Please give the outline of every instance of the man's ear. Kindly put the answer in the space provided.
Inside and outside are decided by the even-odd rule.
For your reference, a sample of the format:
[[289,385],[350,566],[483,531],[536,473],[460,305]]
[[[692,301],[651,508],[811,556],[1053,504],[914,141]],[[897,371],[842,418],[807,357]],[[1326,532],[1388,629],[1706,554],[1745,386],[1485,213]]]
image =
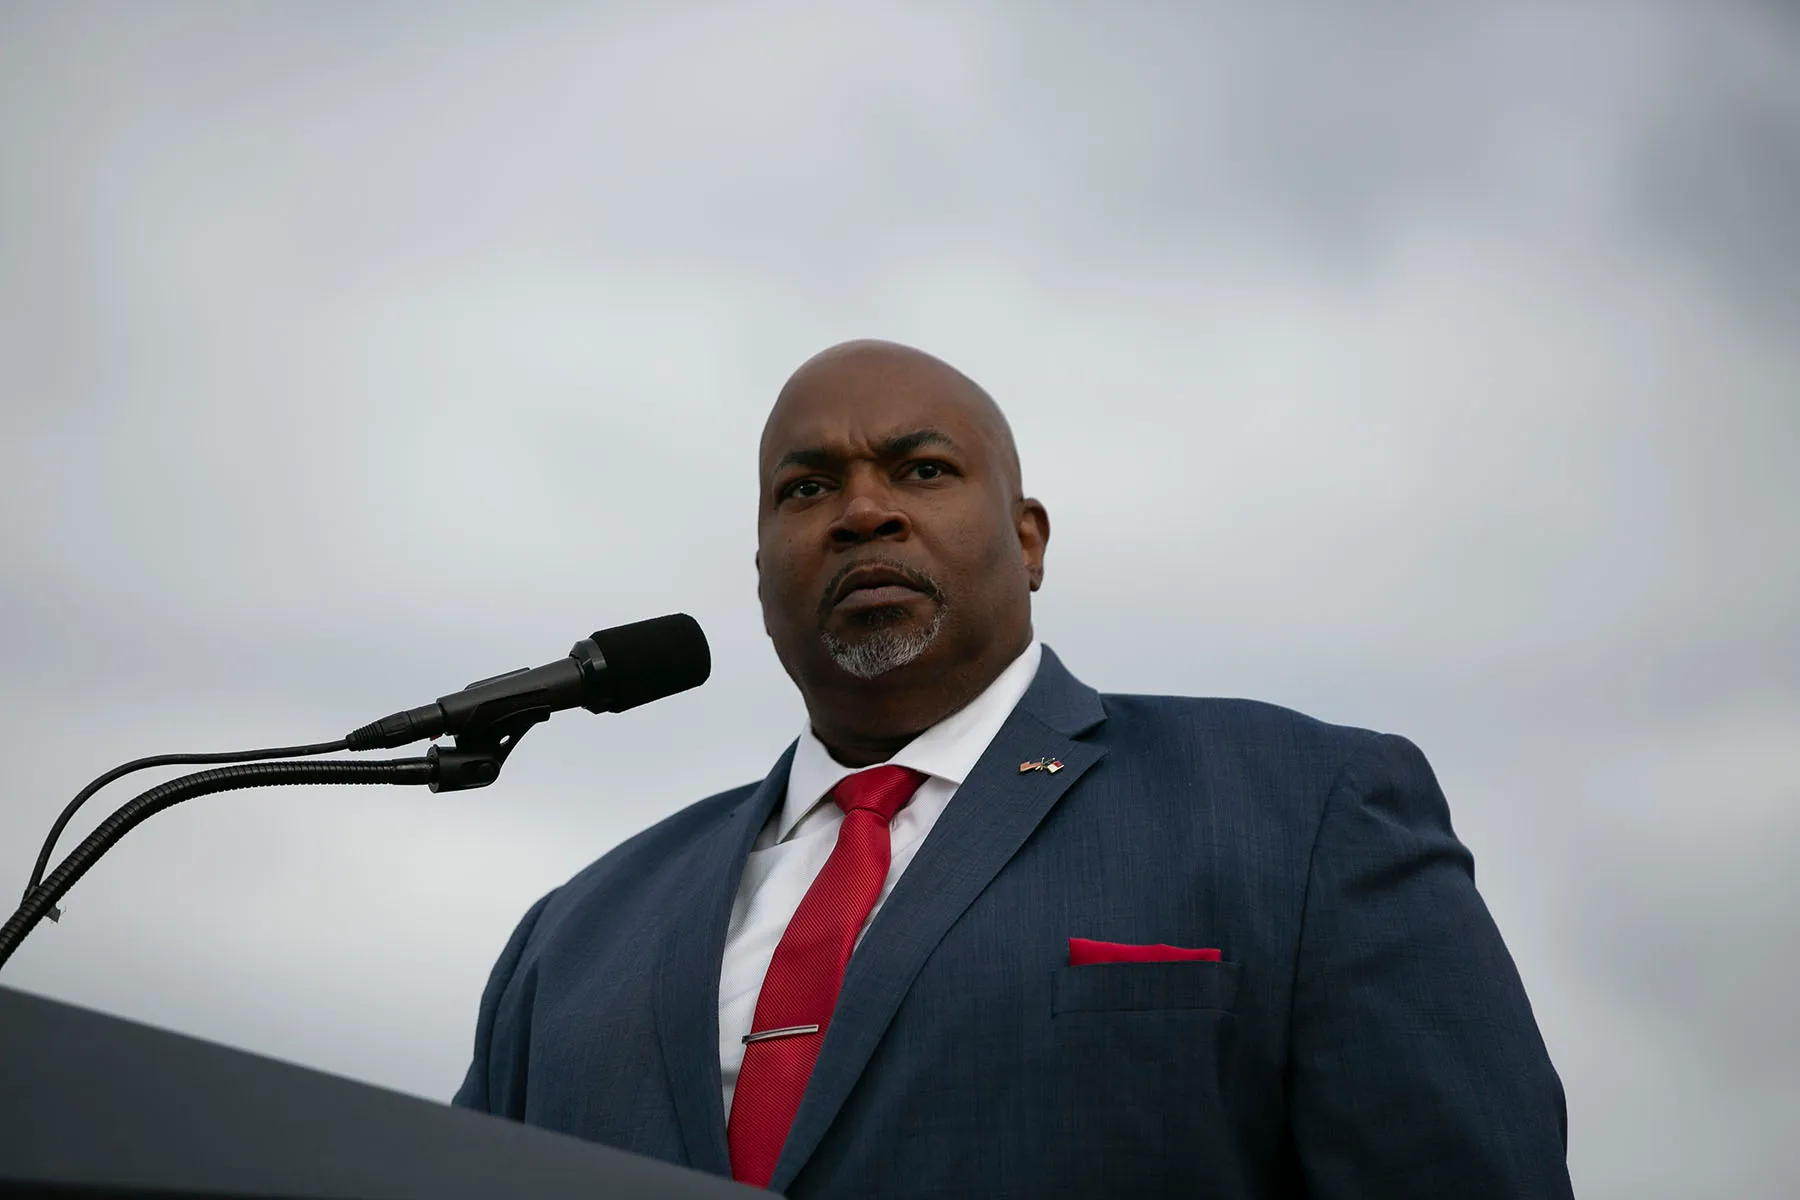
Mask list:
[[1016,517],[1016,526],[1030,587],[1033,592],[1038,591],[1043,582],[1045,553],[1050,534],[1050,521],[1045,506],[1036,499],[1026,498],[1019,501]]
[[763,604],[763,580],[760,568],[760,549],[753,555],[753,565],[757,575],[756,591],[759,605],[764,614],[764,623],[765,635],[772,636],[768,627],[766,604]]

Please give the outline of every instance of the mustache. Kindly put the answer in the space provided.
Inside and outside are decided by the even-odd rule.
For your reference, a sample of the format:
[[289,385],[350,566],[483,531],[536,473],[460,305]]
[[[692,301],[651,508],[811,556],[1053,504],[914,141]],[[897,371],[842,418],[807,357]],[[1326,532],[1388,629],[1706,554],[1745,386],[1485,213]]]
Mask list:
[[891,559],[878,558],[860,560],[846,565],[833,575],[823,588],[818,612],[822,619],[828,616],[832,609],[834,597],[845,580],[852,572],[872,567],[876,567],[892,571],[906,580],[908,584],[943,606],[945,599],[943,589],[936,579],[928,573]]

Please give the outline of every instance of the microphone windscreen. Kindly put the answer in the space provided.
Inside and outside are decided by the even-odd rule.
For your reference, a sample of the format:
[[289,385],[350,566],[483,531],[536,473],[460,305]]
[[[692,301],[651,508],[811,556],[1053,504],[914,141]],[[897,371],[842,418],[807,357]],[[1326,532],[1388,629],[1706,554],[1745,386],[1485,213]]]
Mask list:
[[701,685],[710,675],[710,651],[705,635],[694,618],[682,612],[597,631],[592,639],[604,659],[609,711],[619,712]]

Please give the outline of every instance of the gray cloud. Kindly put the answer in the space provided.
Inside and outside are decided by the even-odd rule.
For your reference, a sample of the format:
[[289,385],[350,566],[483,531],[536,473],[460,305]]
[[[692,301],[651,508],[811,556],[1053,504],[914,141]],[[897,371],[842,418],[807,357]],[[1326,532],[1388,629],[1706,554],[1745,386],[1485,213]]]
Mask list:
[[1254,695],[1418,740],[1438,768],[1569,1090],[1575,1178],[1583,1196],[1785,1196],[1800,1173],[1788,1133],[1800,1111],[1792,861],[1800,849],[1800,541],[1800,350],[1790,334],[1800,288],[1800,21],[1780,4],[1272,7],[895,6],[827,19],[795,6],[574,7],[509,16],[471,7],[12,6],[0,21],[0,713],[15,774],[0,813],[0,887],[20,886],[42,829],[86,777],[136,754],[321,738],[484,674],[550,657],[591,627],[684,608],[708,628],[718,667],[706,689],[612,720],[547,725],[490,792],[451,797],[316,791],[206,799],[149,823],[74,892],[69,921],[33,936],[7,981],[427,1095],[460,1077],[481,978],[523,906],[626,834],[705,793],[760,775],[801,717],[761,634],[753,593],[752,452],[765,408],[787,370],[828,341],[870,333],[918,342],[967,368],[1005,404],[1055,529],[1037,626],[1081,675],[1109,689]]

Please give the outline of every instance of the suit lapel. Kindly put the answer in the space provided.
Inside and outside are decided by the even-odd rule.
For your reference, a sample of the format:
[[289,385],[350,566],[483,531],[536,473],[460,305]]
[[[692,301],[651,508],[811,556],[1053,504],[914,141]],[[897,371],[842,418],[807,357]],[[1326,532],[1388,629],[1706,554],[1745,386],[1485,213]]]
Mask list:
[[669,940],[659,969],[656,1023],[675,1108],[691,1167],[730,1176],[718,1041],[718,988],[727,927],[739,881],[755,838],[784,795],[794,750],[791,745],[761,784],[703,840],[697,843],[684,865],[687,884],[673,906]]
[[[1046,646],[1036,679],[922,844],[851,959],[823,1046],[771,1181],[771,1190],[782,1191],[792,1183],[843,1105],[918,972],[954,923],[1008,862],[1067,790],[1107,752],[1103,748],[1074,739],[1105,720],[1098,694],[1072,677]],[[1052,758],[1063,763],[1059,771],[1020,771],[1020,763]]]

